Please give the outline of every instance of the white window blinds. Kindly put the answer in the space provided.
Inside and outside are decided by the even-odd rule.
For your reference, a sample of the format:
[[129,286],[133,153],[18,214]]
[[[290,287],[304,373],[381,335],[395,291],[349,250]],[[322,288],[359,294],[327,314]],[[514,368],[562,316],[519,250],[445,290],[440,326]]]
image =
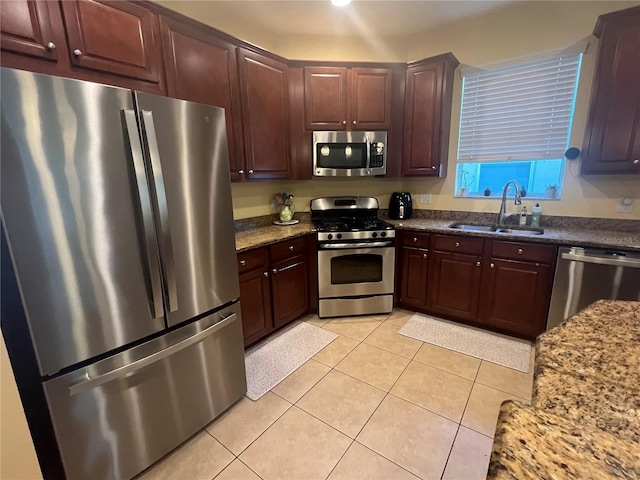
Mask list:
[[493,70],[466,74],[463,79],[463,95],[458,153],[458,162],[517,161],[524,161],[563,158],[567,147],[573,113],[578,75],[582,54],[572,54]]

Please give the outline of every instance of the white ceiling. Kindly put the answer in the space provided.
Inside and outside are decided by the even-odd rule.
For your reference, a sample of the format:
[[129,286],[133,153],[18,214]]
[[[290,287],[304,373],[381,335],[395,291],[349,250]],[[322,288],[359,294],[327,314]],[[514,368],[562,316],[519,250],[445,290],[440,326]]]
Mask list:
[[460,19],[498,8],[518,0],[496,0],[492,1],[476,0],[407,1],[401,0],[353,0],[348,7],[333,7],[329,0],[264,1],[246,0],[222,1],[191,1],[187,0],[175,1],[160,0],[159,3],[202,22],[213,26],[217,25],[216,17],[222,15],[226,18],[241,20],[273,35],[361,35],[365,32],[376,32],[377,36],[404,36],[423,31]]

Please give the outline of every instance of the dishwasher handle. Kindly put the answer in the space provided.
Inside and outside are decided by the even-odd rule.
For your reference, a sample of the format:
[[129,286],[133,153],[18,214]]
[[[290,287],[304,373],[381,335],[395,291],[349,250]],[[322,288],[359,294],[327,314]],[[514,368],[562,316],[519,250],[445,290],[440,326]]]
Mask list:
[[562,253],[561,258],[565,260],[587,263],[606,265],[629,268],[640,268],[640,260],[628,259],[619,257],[607,256],[590,256],[573,253]]

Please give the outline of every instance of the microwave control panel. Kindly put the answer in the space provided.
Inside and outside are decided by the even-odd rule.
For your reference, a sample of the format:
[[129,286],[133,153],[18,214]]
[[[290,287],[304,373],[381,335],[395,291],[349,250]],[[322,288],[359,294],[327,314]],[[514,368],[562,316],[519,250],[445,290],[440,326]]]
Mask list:
[[370,168],[384,167],[384,142],[374,142],[370,144]]

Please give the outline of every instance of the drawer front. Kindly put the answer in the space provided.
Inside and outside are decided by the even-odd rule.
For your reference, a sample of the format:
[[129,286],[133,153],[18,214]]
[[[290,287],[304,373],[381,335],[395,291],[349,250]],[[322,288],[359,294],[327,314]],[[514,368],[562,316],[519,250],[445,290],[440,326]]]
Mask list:
[[416,232],[404,231],[403,234],[403,245],[408,246],[413,246],[419,248],[428,248],[429,244],[429,234],[414,233]]
[[306,252],[306,237],[300,237],[275,244],[270,247],[271,262],[274,263]]
[[492,257],[502,258],[516,260],[537,262],[548,263],[552,263],[556,255],[556,248],[553,246],[504,241],[493,241],[492,250]]
[[265,269],[268,268],[267,248],[259,248],[240,253],[237,256],[239,273],[247,272],[256,269],[261,268]]
[[457,236],[435,235],[433,246],[435,250],[478,255],[482,254],[484,242],[484,240],[480,238]]

